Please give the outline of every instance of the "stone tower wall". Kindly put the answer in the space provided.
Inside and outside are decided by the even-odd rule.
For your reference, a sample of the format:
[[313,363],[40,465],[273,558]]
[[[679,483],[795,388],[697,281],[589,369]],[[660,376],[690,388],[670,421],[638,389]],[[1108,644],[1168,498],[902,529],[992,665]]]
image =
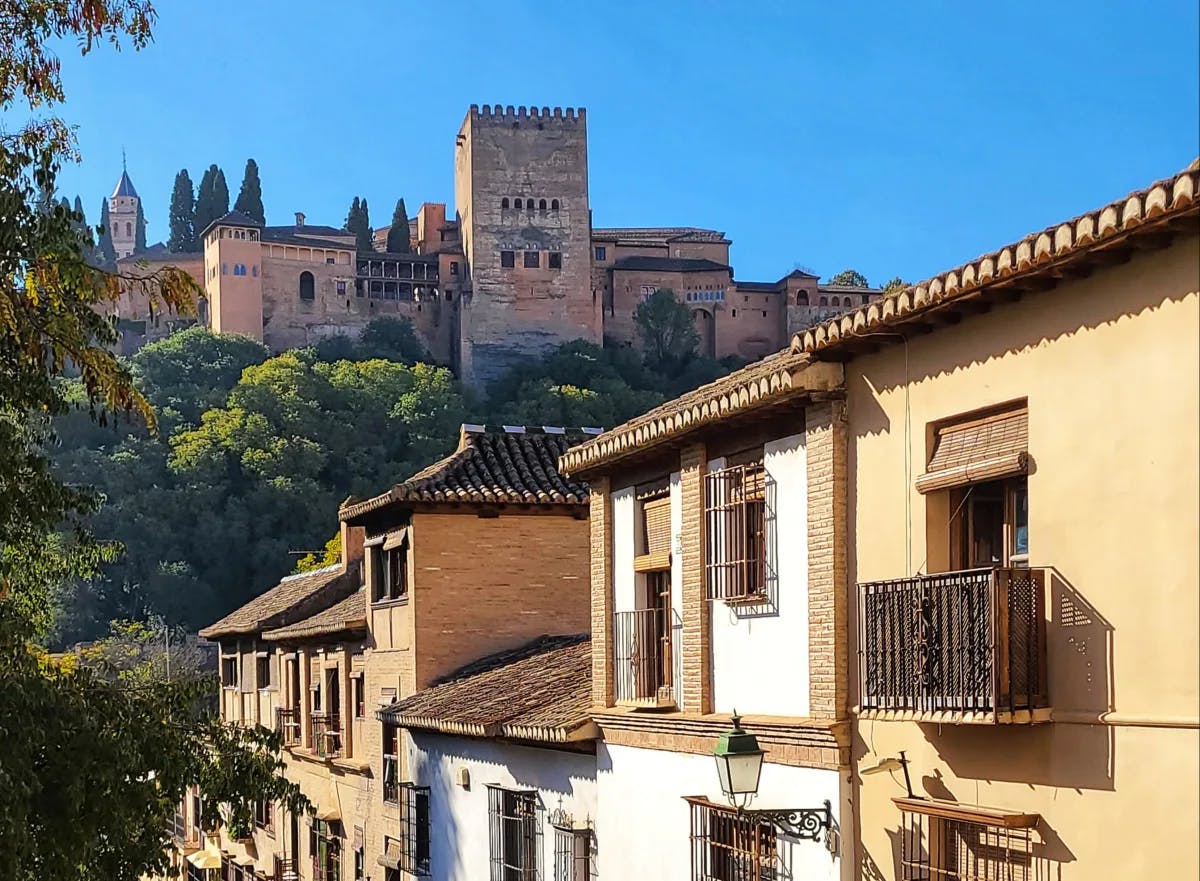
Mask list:
[[111,196],[109,200],[109,221],[114,250],[118,259],[133,254],[136,240],[138,205],[140,199],[136,196]]
[[[456,151],[456,199],[470,291],[461,304],[459,336],[459,369],[464,382],[479,388],[511,365],[576,338],[601,341],[600,310],[592,293],[586,123],[583,109],[472,106],[458,135]],[[513,267],[502,267],[502,252],[513,252]],[[526,266],[526,252],[537,251],[537,266]],[[561,266],[551,267],[552,254],[561,260]]]

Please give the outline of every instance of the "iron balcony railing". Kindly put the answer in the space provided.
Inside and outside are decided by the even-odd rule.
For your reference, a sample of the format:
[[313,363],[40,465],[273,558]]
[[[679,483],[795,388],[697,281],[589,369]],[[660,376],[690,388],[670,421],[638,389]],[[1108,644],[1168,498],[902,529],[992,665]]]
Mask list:
[[276,855],[274,858],[274,881],[297,881],[298,877],[295,859],[288,857],[283,857]]
[[299,744],[301,739],[300,720],[300,713],[298,708],[276,708],[276,730],[282,732],[283,746],[293,746]]
[[678,670],[679,650],[678,646],[679,628],[670,612],[657,609],[646,609],[616,613],[614,630],[615,694],[617,705],[661,707],[676,705],[680,678]]
[[384,754],[383,759],[383,772],[382,795],[385,802],[396,804],[400,803],[399,756]]
[[1034,711],[1048,707],[1046,682],[1045,571],[1026,568],[997,568],[960,571],[859,584],[859,632],[860,712],[876,715],[892,711],[935,717],[940,721],[986,722],[1037,721]]
[[341,756],[341,739],[340,720],[337,715],[320,712],[314,712],[311,716],[311,723],[313,750],[320,758],[335,758]]

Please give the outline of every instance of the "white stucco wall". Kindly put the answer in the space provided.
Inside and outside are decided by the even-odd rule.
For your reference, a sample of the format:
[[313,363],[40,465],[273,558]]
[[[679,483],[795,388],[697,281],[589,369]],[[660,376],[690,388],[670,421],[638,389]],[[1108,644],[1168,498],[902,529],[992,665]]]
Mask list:
[[613,539],[613,594],[615,612],[633,611],[637,609],[633,563],[635,554],[635,487],[629,487],[612,493]]
[[[723,804],[712,757],[603,744],[599,745],[597,785],[600,822],[598,826],[598,881],[691,881],[691,864],[689,808],[682,796],[699,795]],[[838,772],[769,764],[764,764],[759,795],[751,808],[794,807],[820,807],[827,798],[831,803],[841,851],[850,846],[851,858],[831,854],[823,842],[781,840],[782,878],[810,881],[843,881],[852,877],[853,836],[849,827],[842,827],[840,818],[852,816],[847,805],[843,803]]]
[[[809,715],[808,614],[807,464],[804,434],[774,440],[764,446],[764,467],[768,476],[767,560],[769,602],[761,606],[735,608],[717,600],[712,603],[713,704],[715,712],[796,716]],[[723,468],[725,460],[713,460],[709,468]],[[775,671],[777,675],[764,676],[762,671]]]
[[[515,789],[537,789],[541,808],[543,862],[541,878],[554,878],[554,830],[545,819],[559,807],[571,813],[577,825],[597,819],[596,760],[594,755],[510,745],[492,741],[415,732],[410,740],[409,763],[414,783],[430,787],[431,815],[431,878],[435,881],[478,881],[489,877],[490,848],[487,783]],[[458,768],[466,767],[470,775],[469,790],[458,786]]]

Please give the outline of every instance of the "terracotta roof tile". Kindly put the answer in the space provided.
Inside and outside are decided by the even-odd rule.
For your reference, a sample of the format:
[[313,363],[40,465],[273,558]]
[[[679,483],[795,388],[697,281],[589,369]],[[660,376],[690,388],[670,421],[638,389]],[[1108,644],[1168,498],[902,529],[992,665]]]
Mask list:
[[645,244],[653,243],[664,244],[671,242],[695,242],[728,243],[723,232],[715,230],[690,227],[637,227],[635,228],[594,228],[591,235],[593,240],[604,241],[616,241]]
[[790,346],[792,352],[820,355],[833,352],[858,336],[903,323],[910,316],[975,294],[983,289],[1021,279],[1044,277],[1055,279],[1063,266],[1142,234],[1152,234],[1169,224],[1200,213],[1200,159],[1179,173],[1100,208],[1052,226],[909,288],[903,289],[795,335]]
[[379,720],[412,728],[483,737],[497,736],[556,742],[590,739],[596,735],[590,719],[591,687],[591,643],[588,634],[563,636],[544,636],[518,648],[478,660],[435,682],[432,686],[377,712]]
[[572,444],[598,433],[599,429],[528,428],[508,426],[498,429],[475,425],[463,425],[456,451],[374,498],[344,506],[339,515],[342,520],[349,520],[393,503],[418,502],[586,505],[589,500],[587,484],[562,477],[558,469],[558,459]]
[[283,627],[263,632],[263,638],[272,641],[307,638],[330,635],[366,629],[366,590],[361,589],[329,607],[309,617]]
[[213,624],[199,631],[199,635],[209,639],[278,628],[309,617],[316,612],[342,600],[361,586],[361,563],[356,561],[343,573],[340,564],[284,578],[279,583]]

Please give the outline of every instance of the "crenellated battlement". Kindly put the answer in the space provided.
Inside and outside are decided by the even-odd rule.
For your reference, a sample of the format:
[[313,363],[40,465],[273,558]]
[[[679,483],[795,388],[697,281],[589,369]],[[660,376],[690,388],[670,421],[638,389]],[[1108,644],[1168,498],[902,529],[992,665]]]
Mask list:
[[581,107],[576,108],[499,105],[477,105],[471,104],[469,113],[470,117],[482,123],[511,124],[525,122],[534,122],[543,124],[577,125],[586,121],[586,109]]

